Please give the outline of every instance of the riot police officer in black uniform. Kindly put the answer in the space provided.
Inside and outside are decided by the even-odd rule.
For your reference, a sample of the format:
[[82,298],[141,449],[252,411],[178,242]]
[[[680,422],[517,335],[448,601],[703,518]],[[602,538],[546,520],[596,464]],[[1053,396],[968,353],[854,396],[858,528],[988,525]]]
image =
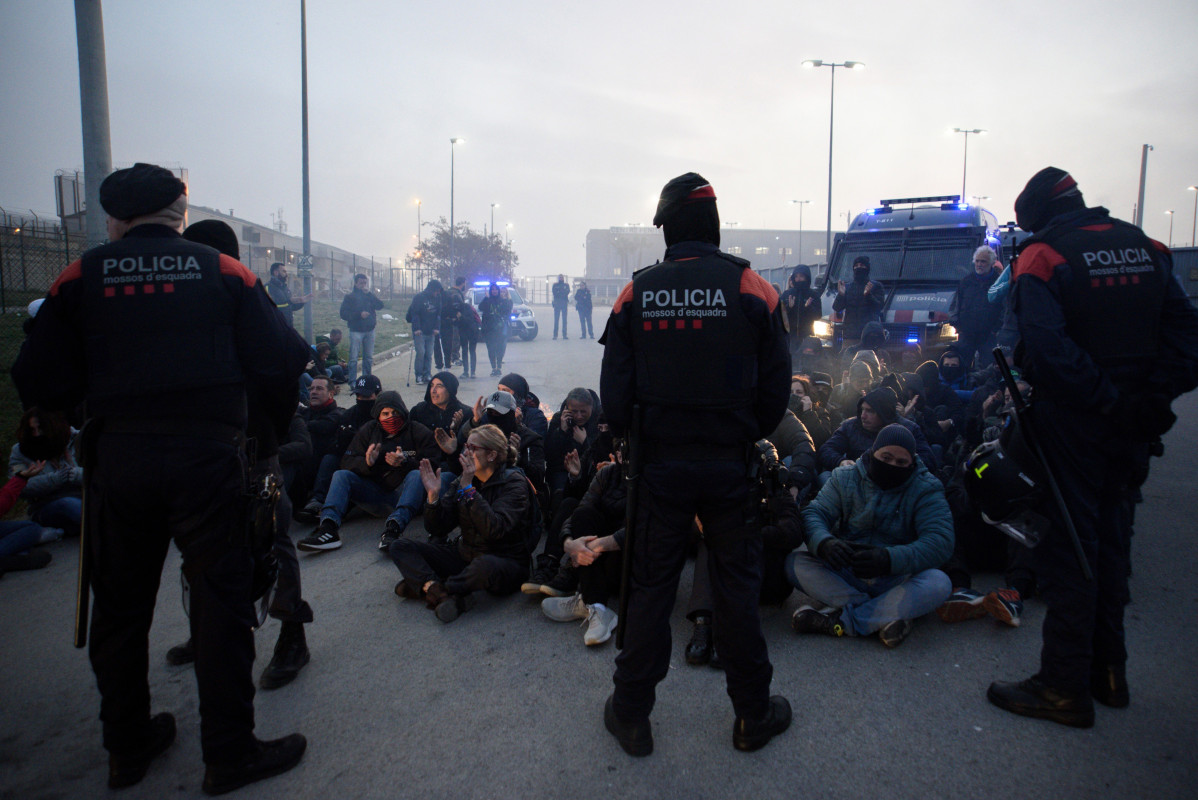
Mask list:
[[663,190],[653,224],[663,228],[667,248],[663,262],[639,271],[616,300],[602,342],[605,346],[600,383],[602,402],[615,435],[628,433],[635,403],[641,407],[643,464],[631,558],[631,583],[623,650],[616,659],[615,690],[605,709],[605,725],[630,755],[647,755],[653,750],[649,716],[655,701],[655,686],[667,675],[671,643],[669,622],[692,522],[697,514],[709,549],[716,647],[724,662],[728,691],[737,715],[732,738],[738,750],[756,750],[790,725],[791,710],[786,698],[768,695],[772,671],[757,612],[761,579],[762,539],[751,518],[748,462],[753,443],[773,431],[787,408],[790,364],[777,292],[743,260],[720,252],[715,191],[699,174],[689,173],[670,181]]
[[1095,580],[1086,580],[1065,529],[1058,523],[1033,552],[1040,589],[1047,605],[1039,673],[1019,683],[992,683],[987,698],[1007,711],[1078,727],[1094,725],[1094,700],[1116,709],[1129,705],[1123,620],[1129,593],[1131,492],[1146,475],[1148,449],[1174,422],[1170,401],[1198,385],[1198,315],[1172,272],[1171,252],[1134,226],[1111,217],[1105,207],[1087,208],[1072,176],[1052,166],[1034,175],[1014,204],[1017,222],[1035,234],[1023,243],[1013,276],[1014,307],[1023,344],[1017,358],[1035,392],[1031,423],[1072,518]]
[[99,189],[111,243],[89,250],[56,279],[12,372],[26,404],[67,410],[85,402],[84,454],[86,520],[94,598],[89,653],[100,693],[104,744],[110,755],[109,787],[119,788],[140,782],[153,759],[173,743],[176,722],[168,712],[150,716],[148,637],[164,559],[172,538],[180,549],[190,588],[190,626],[195,649],[206,793],[221,793],[289,769],[299,762],[307,743],[299,733],[265,743],[254,736],[252,560],[240,512],[246,463],[242,447],[247,420],[246,385],[275,400],[263,404],[287,416],[273,421],[283,431],[294,408],[297,373],[284,368],[287,327],[256,277],[241,262],[179,236],[186,222],[186,186],[167,169],[141,163],[108,176]]

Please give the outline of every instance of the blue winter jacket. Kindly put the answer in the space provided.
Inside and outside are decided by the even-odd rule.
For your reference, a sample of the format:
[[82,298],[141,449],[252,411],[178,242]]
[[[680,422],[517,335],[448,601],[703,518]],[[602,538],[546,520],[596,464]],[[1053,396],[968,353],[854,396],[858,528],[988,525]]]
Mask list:
[[848,542],[885,547],[889,554],[892,574],[903,575],[940,567],[952,556],[954,547],[954,529],[943,486],[917,458],[915,473],[901,486],[883,492],[866,474],[864,459],[873,457],[866,453],[853,464],[837,468],[815,498],[802,512],[807,548],[814,555],[824,540],[834,535]]

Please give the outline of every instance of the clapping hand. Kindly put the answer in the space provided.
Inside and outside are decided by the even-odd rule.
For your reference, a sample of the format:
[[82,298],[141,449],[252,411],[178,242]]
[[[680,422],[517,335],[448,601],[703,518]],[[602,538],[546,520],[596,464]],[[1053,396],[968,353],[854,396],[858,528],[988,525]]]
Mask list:
[[377,461],[380,451],[380,445],[377,443],[373,443],[368,446],[365,455],[365,459],[368,467],[373,467]]
[[441,482],[441,469],[434,470],[428,459],[422,459],[419,465],[419,472],[422,484],[426,491],[429,503],[435,503],[439,497]]
[[575,479],[579,477],[582,471],[580,457],[577,450],[571,450],[565,457],[564,462],[565,470],[569,473],[570,477]]
[[434,438],[436,443],[443,452],[447,454],[452,454],[456,452],[458,443],[456,437],[452,436],[446,431],[437,427],[434,431]]

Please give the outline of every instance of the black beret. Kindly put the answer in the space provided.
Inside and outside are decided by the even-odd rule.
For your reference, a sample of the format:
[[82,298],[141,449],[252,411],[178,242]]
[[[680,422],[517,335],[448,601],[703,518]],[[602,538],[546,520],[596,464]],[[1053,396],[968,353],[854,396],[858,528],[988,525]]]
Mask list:
[[124,221],[154,213],[171,204],[182,194],[186,193],[187,186],[171,171],[159,166],[138,162],[133,167],[114,171],[100,185],[100,204],[110,217]]
[[1016,200],[1014,207],[1017,223],[1021,229],[1032,232],[1040,231],[1055,216],[1084,207],[1084,200],[1076,182],[1069,173],[1057,167],[1047,167],[1036,173],[1028,182]]
[[182,236],[187,240],[212,247],[222,253],[235,259],[239,259],[239,244],[234,230],[225,222],[215,219],[209,219],[196,222],[184,230]]
[[716,196],[713,189],[706,179],[697,173],[691,172],[670,180],[663,188],[653,221],[653,226],[660,227],[682,207],[697,202],[716,202]]

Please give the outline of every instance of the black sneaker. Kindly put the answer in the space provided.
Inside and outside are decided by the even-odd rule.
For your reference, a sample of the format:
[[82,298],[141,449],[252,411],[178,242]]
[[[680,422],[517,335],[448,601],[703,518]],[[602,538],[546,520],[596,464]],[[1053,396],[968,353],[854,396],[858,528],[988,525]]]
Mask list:
[[791,725],[792,711],[789,702],[783,697],[778,695],[769,697],[768,709],[764,717],[758,720],[754,720],[738,717],[734,723],[733,738],[734,747],[738,750],[747,752],[759,749],[769,742],[773,737],[783,732]]
[[323,519],[317,528],[312,534],[296,543],[296,547],[301,550],[318,552],[341,548],[342,544],[338,531],[338,526],[329,519]]
[[1094,725],[1094,710],[1091,698],[1081,693],[1074,694],[1051,688],[1034,676],[1021,682],[996,682],[991,684],[987,693],[988,701],[1005,710],[1024,716],[1048,720],[1072,727],[1088,728]]
[[970,588],[956,588],[941,607],[936,610],[937,615],[946,623],[952,623],[979,618],[986,615],[987,611],[983,604],[985,596]]
[[473,594],[458,595],[449,594],[446,598],[440,601],[435,607],[434,611],[437,618],[443,623],[448,623],[454,621],[463,613],[474,607],[475,601]]
[[314,500],[310,500],[303,508],[294,512],[293,516],[298,522],[310,523],[314,524],[318,522],[323,505],[322,501]]
[[250,755],[238,761],[210,764],[206,768],[202,789],[207,795],[218,795],[230,792],[254,782],[278,775],[290,770],[299,763],[306,748],[306,738],[297,733],[279,739],[267,741],[256,740],[256,747]]
[[32,550],[28,552],[9,555],[0,557],[0,576],[7,572],[14,571],[21,571],[41,569],[51,563],[52,557],[50,553],[42,550]]
[[395,541],[402,537],[403,530],[397,521],[390,519],[387,521],[378,543],[378,550],[385,552],[389,551],[391,544]]
[[1124,665],[1093,665],[1091,671],[1091,694],[1094,699],[1106,706],[1113,708],[1126,708],[1129,704],[1129,692]]
[[126,788],[137,784],[143,779],[152,760],[164,752],[175,741],[176,725],[173,715],[164,712],[153,717],[150,721],[145,741],[140,748],[121,754],[110,754],[108,785],[111,789]]
[[559,597],[568,596],[577,591],[579,581],[577,571],[571,564],[567,563],[560,567],[552,578],[540,587],[541,593],[551,597]]
[[801,634],[820,633],[839,637],[847,635],[847,631],[841,619],[841,609],[835,609],[828,612],[821,612],[810,606],[804,605],[797,608],[792,617],[791,626],[794,631]]
[[534,566],[528,581],[521,585],[521,592],[530,595],[542,595],[541,586],[551,581],[557,573],[559,568],[559,559],[551,555],[543,553],[535,557]]
[[604,717],[605,726],[609,733],[616,737],[620,745],[625,752],[632,756],[641,757],[650,755],[653,750],[653,742],[651,725],[648,718],[627,722],[619,720],[616,716],[613,704],[613,697],[609,696],[605,704]]
[[885,647],[892,648],[898,647],[913,630],[913,624],[911,620],[903,619],[899,619],[888,623],[881,628],[878,632],[879,639]]
[[195,660],[195,654],[193,641],[190,637],[185,643],[169,648],[166,654],[166,659],[167,663],[173,666],[180,666],[193,663]]

